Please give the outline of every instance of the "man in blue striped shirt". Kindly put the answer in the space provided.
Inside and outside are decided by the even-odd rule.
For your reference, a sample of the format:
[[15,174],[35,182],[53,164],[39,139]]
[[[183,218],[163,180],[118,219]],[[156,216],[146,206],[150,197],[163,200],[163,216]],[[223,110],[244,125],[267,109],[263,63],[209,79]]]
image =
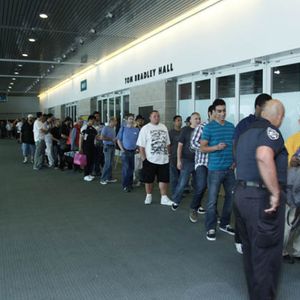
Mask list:
[[206,236],[209,241],[216,241],[216,232],[217,218],[216,211],[217,199],[221,185],[222,183],[225,191],[225,196],[219,230],[234,235],[234,230],[230,225],[230,221],[232,209],[232,191],[235,183],[233,153],[233,145],[234,125],[226,120],[226,102],[222,99],[216,99],[213,103],[215,115],[215,119],[204,127],[200,144],[201,152],[208,153],[208,195],[207,210],[205,224],[207,233]]

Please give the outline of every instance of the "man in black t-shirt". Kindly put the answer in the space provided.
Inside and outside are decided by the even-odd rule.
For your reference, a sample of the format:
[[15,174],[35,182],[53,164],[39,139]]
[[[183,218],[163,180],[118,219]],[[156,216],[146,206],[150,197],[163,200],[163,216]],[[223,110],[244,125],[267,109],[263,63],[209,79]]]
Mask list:
[[95,140],[98,133],[94,126],[96,119],[94,115],[89,115],[88,120],[87,126],[82,128],[80,137],[79,146],[79,150],[80,152],[85,154],[87,159],[87,163],[84,169],[84,180],[87,181],[91,181],[96,177],[92,176],[93,167],[95,163],[96,149],[95,144]]
[[[180,172],[178,183],[174,193],[172,197],[173,204],[172,205],[172,210],[175,211],[178,207],[181,201],[184,190],[189,179],[192,173],[193,179],[194,184],[197,179],[195,171],[195,151],[191,147],[191,139],[195,128],[199,125],[201,121],[200,114],[195,112],[191,115],[190,122],[190,126],[187,126],[182,129],[179,139],[177,153],[177,167]],[[197,209],[195,210],[191,210],[189,217],[191,222],[197,222]],[[195,192],[194,197],[198,196]],[[193,201],[198,201],[197,199],[193,199]]]
[[23,156],[24,158],[23,163],[27,163],[29,155],[31,158],[31,162],[33,163],[35,149],[35,145],[33,133],[33,125],[34,119],[32,114],[29,114],[26,121],[25,122],[22,126],[20,136],[20,141],[22,144],[22,148]]
[[58,153],[59,149],[60,133],[60,122],[58,119],[54,121],[54,126],[50,131],[52,138],[53,160],[54,158],[54,168],[58,168]]
[[181,131],[182,123],[182,117],[178,115],[175,115],[173,119],[173,129],[169,130],[170,143],[170,164],[169,162],[170,168],[170,181],[171,193],[174,193],[178,182],[180,172],[177,168],[177,151],[178,143]]

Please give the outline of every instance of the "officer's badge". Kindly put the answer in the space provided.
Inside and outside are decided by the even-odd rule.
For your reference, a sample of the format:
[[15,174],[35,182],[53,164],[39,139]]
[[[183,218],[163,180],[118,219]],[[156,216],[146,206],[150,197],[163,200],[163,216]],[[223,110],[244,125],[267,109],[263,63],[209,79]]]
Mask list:
[[278,140],[280,135],[279,136],[279,132],[274,129],[270,127],[267,128],[267,133],[268,137],[272,140]]

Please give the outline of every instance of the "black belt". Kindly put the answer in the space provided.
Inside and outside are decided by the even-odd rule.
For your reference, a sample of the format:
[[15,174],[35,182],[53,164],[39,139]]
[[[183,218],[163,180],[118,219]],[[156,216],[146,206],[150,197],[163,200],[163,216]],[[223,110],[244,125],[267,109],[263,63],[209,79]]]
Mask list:
[[[238,184],[244,187],[254,187],[258,188],[267,189],[267,187],[262,183],[257,182],[253,181],[246,181],[240,180],[239,179]],[[287,187],[287,185],[285,184],[279,183],[280,188],[285,191]]]
[[267,187],[263,184],[258,182],[252,181],[246,181],[240,180],[239,179],[238,184],[244,187],[253,187],[266,189]]
[[132,150],[124,149],[124,151],[129,152],[135,152],[137,150]]

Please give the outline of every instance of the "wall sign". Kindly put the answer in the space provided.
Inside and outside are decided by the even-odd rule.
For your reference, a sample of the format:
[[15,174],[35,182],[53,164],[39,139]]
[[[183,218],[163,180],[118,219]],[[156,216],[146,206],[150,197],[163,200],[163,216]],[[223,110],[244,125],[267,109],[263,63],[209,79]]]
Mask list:
[[146,79],[154,77],[167,73],[172,72],[174,71],[173,64],[174,63],[169,63],[171,64],[168,64],[149,70],[133,75],[126,77],[125,78],[125,84],[129,84],[129,83],[141,81]]
[[87,80],[86,79],[80,82],[80,90],[81,92],[87,90]]

